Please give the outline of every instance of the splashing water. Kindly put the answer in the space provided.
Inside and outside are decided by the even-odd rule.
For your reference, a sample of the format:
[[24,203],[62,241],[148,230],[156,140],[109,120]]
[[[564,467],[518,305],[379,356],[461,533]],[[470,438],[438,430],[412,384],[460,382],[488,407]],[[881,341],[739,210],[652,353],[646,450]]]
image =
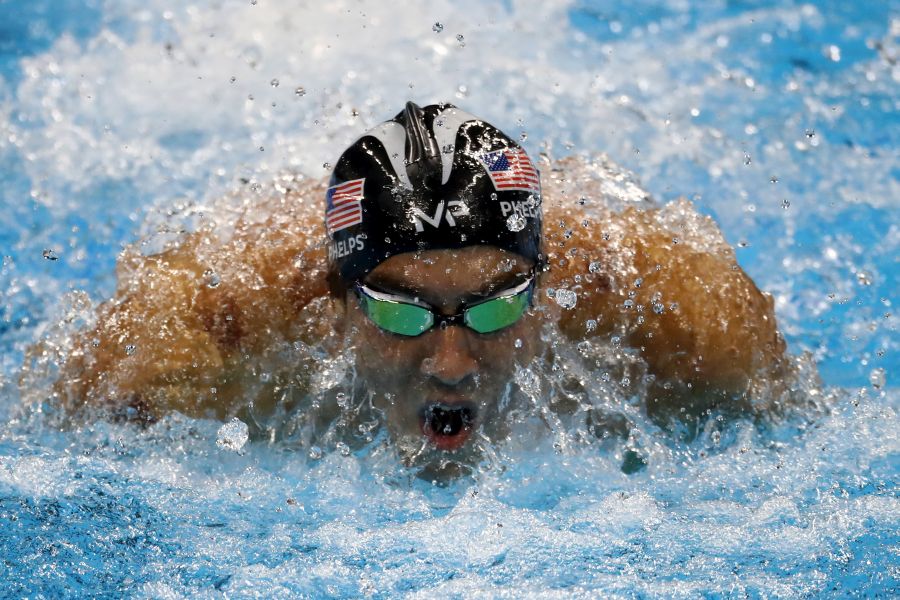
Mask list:
[[[553,595],[630,597],[896,595],[898,505],[897,278],[898,39],[900,20],[895,3],[702,3],[640,0],[626,11],[614,2],[434,3],[398,11],[380,2],[335,2],[319,8],[243,0],[195,3],[39,1],[0,5],[7,41],[0,45],[0,253],[0,540],[0,580],[9,595],[272,596]],[[226,424],[173,414],[143,428],[103,420],[57,427],[49,381],[115,287],[115,257],[127,243],[149,256],[207,228],[230,240],[247,224],[287,225],[288,214],[265,200],[325,175],[342,148],[407,101],[453,101],[518,137],[564,198],[601,222],[605,210],[673,201],[659,212],[659,225],[700,250],[720,251],[726,241],[698,213],[715,216],[743,267],[775,298],[778,318],[797,363],[793,393],[818,411],[777,422],[709,419],[689,442],[663,431],[640,410],[639,397],[649,383],[640,361],[628,347],[587,343],[569,347],[547,330],[555,354],[515,371],[523,399],[508,398],[512,435],[505,445],[476,438],[482,462],[455,481],[434,486],[401,460],[364,394],[346,396],[324,422],[311,413],[282,415],[279,431],[254,411]],[[325,404],[325,392],[352,375],[352,355],[326,360],[315,346],[278,338],[270,350],[303,366],[319,392],[309,402]],[[217,288],[240,270],[218,263],[210,245],[209,267],[197,287]],[[260,386],[275,385],[283,375],[260,364]],[[554,291],[560,307],[577,297],[573,289]]]

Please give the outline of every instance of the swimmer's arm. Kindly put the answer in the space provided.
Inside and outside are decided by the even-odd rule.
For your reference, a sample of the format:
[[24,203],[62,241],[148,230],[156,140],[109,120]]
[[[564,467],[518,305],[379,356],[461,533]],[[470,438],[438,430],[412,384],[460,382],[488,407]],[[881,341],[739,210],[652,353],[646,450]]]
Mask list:
[[[710,252],[684,240],[688,235],[660,226],[658,211],[629,209],[614,217],[615,221],[584,227],[567,246],[584,249],[559,268],[560,251],[552,260],[551,278],[559,286],[576,287],[575,275],[581,275],[582,280],[576,307],[561,314],[561,328],[574,339],[597,335],[620,336],[624,345],[638,350],[654,380],[648,402],[658,404],[660,410],[700,409],[730,403],[735,406],[748,401],[751,385],[763,375],[773,373],[780,365],[786,347],[776,328],[772,297],[762,293],[737,264],[733,251],[724,243],[709,243]],[[719,233],[709,218],[697,217],[705,229]],[[597,273],[589,273],[592,261],[600,266]],[[588,320],[597,322],[589,333]],[[552,250],[554,239],[547,239]]]

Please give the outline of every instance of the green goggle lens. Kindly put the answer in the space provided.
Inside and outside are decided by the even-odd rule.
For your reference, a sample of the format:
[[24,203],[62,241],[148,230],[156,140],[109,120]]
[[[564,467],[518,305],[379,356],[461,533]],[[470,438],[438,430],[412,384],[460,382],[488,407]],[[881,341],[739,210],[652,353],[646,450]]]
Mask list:
[[363,294],[363,306],[368,318],[381,328],[393,333],[409,336],[417,336],[428,330],[433,324],[433,315],[428,309],[420,306],[378,299]]
[[528,306],[529,300],[528,289],[511,296],[497,298],[478,304],[467,309],[464,314],[466,325],[479,333],[488,333],[502,329],[513,324],[521,318]]
[[451,317],[439,316],[430,307],[403,301],[402,297],[387,294],[370,289],[362,285],[358,285],[357,289],[363,310],[369,319],[379,327],[391,333],[407,336],[418,336],[432,328],[437,320],[441,323],[463,321],[466,326],[479,333],[484,334],[494,332],[512,325],[521,318],[529,305],[531,288],[531,280],[507,294],[465,308],[462,313]]

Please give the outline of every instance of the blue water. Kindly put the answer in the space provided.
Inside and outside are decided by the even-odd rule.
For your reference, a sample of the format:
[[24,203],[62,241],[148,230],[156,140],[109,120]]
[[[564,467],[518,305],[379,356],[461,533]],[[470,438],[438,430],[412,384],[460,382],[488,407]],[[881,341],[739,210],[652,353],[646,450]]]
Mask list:
[[[376,2],[217,2],[0,0],[0,441],[0,593],[14,597],[135,596],[358,596],[891,597],[898,591],[900,543],[897,293],[900,228],[900,2],[678,2],[439,2],[398,11]],[[310,458],[306,450],[253,441],[238,454],[215,444],[220,424],[172,416],[144,431],[103,422],[60,431],[35,408],[49,392],[44,381],[18,382],[26,349],[39,339],[52,340],[64,355],[68,336],[114,288],[116,254],[180,212],[236,188],[241,178],[264,182],[287,170],[319,178],[353,136],[392,114],[410,97],[423,104],[447,98],[523,138],[528,151],[558,157],[601,152],[635,173],[658,200],[688,197],[702,213],[715,217],[746,271],[775,298],[778,320],[794,356],[810,353],[823,383],[803,392],[830,400],[830,414],[765,428],[741,421],[688,445],[645,426],[640,441],[649,466],[631,476],[621,472],[622,450],[573,445],[559,452],[549,438],[528,451],[500,449],[497,467],[445,487],[432,487],[398,466],[395,456],[375,451]]]

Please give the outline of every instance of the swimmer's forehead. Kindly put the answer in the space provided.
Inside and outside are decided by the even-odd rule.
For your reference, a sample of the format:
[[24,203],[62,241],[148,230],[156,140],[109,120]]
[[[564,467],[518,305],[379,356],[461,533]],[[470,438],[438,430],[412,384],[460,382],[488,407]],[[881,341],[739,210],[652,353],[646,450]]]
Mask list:
[[447,250],[429,250],[395,255],[381,263],[366,277],[366,283],[388,291],[417,296],[426,301],[438,304],[448,300],[457,300],[489,295],[513,286],[521,281],[532,271],[533,263],[528,259],[514,253],[490,246],[473,246],[467,248]]

